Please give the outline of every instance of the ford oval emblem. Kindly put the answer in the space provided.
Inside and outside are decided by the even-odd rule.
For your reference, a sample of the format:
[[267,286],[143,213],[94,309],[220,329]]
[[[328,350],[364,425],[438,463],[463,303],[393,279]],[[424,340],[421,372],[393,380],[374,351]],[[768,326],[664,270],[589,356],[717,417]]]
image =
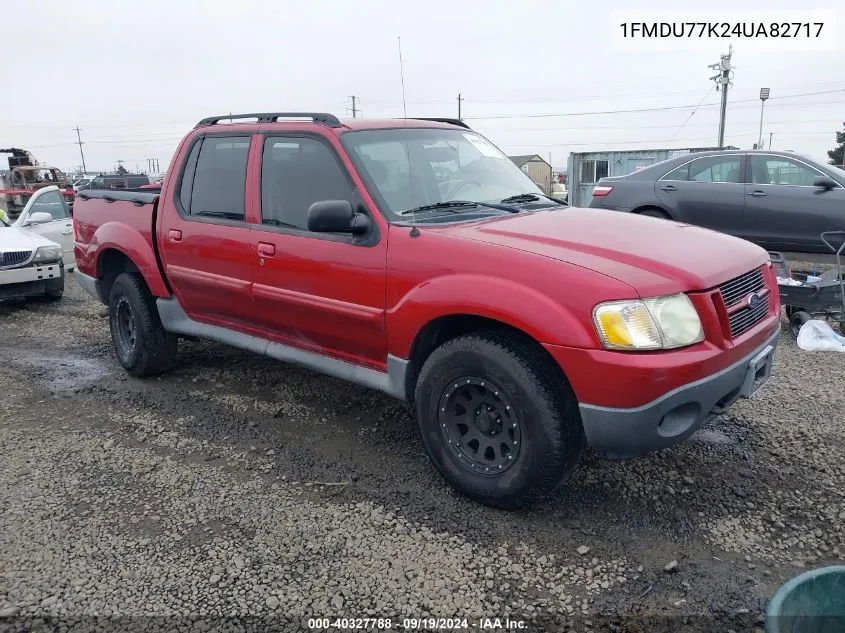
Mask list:
[[753,309],[759,306],[762,300],[760,296],[756,293],[753,293],[748,296],[747,300],[747,304],[750,309]]

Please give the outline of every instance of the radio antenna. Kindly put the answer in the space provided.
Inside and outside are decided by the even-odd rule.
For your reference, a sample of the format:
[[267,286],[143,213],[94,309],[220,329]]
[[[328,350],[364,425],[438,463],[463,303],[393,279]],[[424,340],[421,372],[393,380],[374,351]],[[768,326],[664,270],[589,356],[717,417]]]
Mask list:
[[[401,45],[401,36],[397,36],[400,71],[400,75],[402,95],[404,130],[404,141],[406,156],[408,163],[408,181],[409,200],[413,208],[415,208],[412,193],[411,159],[407,134],[407,114],[403,65]],[[417,228],[413,226],[411,233],[412,238],[420,234]],[[415,212],[412,211],[411,224],[415,225]]]

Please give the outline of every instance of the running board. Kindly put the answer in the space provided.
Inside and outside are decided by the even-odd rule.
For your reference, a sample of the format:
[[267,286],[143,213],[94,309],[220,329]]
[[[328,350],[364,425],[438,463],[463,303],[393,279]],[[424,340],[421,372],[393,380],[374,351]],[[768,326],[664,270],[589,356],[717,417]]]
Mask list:
[[208,339],[263,355],[385,393],[400,400],[407,401],[406,378],[409,361],[391,355],[387,356],[388,373],[385,373],[311,352],[285,345],[263,338],[242,333],[222,327],[201,323],[192,319],[184,310],[175,298],[159,298],[156,302],[160,318],[164,329],[172,333]]

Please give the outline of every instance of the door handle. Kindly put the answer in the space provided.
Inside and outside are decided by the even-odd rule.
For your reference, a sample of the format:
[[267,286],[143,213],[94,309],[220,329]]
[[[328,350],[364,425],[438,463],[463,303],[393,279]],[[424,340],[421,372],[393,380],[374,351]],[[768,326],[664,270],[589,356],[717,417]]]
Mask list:
[[170,229],[168,233],[168,236],[171,242],[180,242],[182,239],[182,232],[179,230]]
[[667,185],[667,186],[660,188],[664,191],[671,192],[677,191],[677,189],[675,186],[671,185]]
[[257,249],[258,255],[261,257],[273,257],[275,254],[275,245],[263,242],[259,242]]
[[746,195],[749,195],[755,197],[760,197],[767,196],[767,193],[764,192],[759,190],[755,190],[757,191],[750,192]]

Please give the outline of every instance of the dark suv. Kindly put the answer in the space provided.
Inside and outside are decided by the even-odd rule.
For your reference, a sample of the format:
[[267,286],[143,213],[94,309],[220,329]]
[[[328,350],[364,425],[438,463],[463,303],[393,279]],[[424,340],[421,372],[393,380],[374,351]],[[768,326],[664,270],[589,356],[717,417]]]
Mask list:
[[589,207],[609,209],[659,217],[701,226],[747,239],[769,250],[801,252],[829,252],[819,237],[822,232],[845,229],[845,171],[790,152],[733,150],[696,153],[673,158],[624,176],[601,178],[594,188]]

